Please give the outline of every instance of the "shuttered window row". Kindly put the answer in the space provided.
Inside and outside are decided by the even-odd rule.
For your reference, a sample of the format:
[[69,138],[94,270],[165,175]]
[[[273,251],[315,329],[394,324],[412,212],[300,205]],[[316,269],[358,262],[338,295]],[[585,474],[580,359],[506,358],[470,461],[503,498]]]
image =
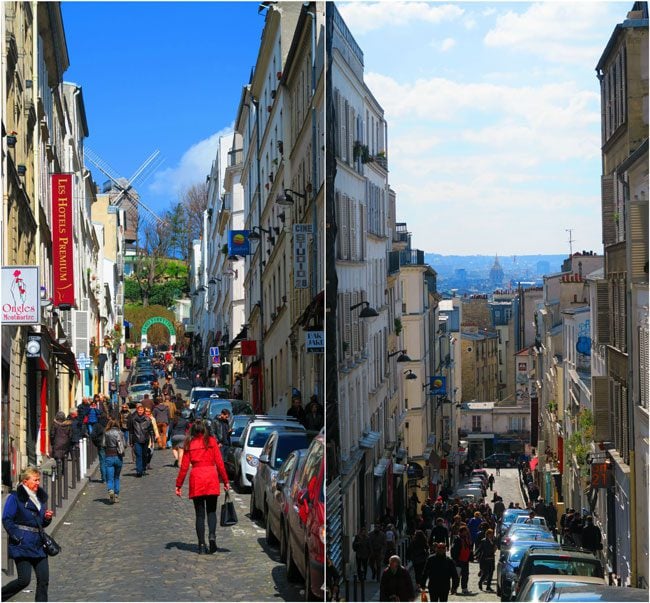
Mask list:
[[650,394],[650,367],[649,356],[650,352],[649,337],[649,330],[647,326],[639,328],[638,336],[639,342],[638,366],[639,376],[639,403],[646,410],[650,408],[649,404]]
[[617,129],[620,126],[626,121],[627,115],[626,90],[626,50],[623,45],[609,67],[604,74],[601,82],[602,124],[603,143],[607,141]]
[[336,245],[337,259],[353,261],[364,261],[366,257],[366,206],[358,200],[354,199],[343,193],[336,191],[335,196],[335,208],[337,224],[337,241]]

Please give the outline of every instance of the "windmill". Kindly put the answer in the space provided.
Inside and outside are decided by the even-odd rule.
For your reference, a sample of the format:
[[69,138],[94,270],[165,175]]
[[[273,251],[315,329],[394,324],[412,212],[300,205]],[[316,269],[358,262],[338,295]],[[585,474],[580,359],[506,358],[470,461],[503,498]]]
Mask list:
[[141,201],[137,192],[133,187],[137,184],[141,184],[155,172],[165,160],[160,155],[160,150],[155,150],[140,166],[128,180],[126,178],[117,176],[117,172],[111,168],[109,164],[90,148],[85,146],[85,157],[105,175],[108,177],[112,184],[111,188],[117,191],[117,195],[111,199],[110,205],[120,207],[125,200],[129,201],[131,206],[129,209],[137,210],[138,206],[143,208],[147,213],[149,217],[153,217],[160,223],[165,222],[154,211]]

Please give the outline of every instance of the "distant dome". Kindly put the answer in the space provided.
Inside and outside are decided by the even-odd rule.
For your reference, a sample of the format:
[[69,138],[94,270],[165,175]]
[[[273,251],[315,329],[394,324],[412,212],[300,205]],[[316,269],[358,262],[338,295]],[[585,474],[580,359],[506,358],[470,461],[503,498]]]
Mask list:
[[497,256],[495,256],[495,260],[493,265],[490,271],[490,281],[491,285],[496,286],[500,286],[503,284],[504,276],[504,272],[501,266]]

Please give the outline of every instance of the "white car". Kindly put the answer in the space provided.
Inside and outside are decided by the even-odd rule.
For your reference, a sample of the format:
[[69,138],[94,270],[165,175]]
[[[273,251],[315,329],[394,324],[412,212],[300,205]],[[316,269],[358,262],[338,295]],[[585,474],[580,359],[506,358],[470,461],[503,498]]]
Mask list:
[[194,410],[199,399],[206,399],[211,397],[211,395],[219,395],[219,391],[218,388],[208,387],[193,387],[190,392],[190,410]]
[[263,448],[272,432],[278,430],[287,431],[295,429],[297,431],[307,431],[297,420],[290,418],[278,418],[265,416],[263,417],[255,417],[244,429],[236,445],[236,479],[238,484],[242,489],[251,487],[259,464],[259,457]]

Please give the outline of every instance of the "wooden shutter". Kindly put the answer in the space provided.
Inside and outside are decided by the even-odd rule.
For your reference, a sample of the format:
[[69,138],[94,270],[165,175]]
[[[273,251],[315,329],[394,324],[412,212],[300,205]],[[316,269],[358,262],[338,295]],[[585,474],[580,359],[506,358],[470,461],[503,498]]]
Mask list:
[[607,441],[611,441],[611,427],[610,408],[608,395],[609,391],[608,377],[604,376],[592,377],[592,401],[593,409],[594,431],[593,438],[595,442]]
[[[353,354],[356,355],[360,351],[359,332],[359,323],[363,320],[359,318],[358,315],[362,308],[358,308],[354,310],[355,314],[355,318],[352,322],[352,335],[351,346]],[[361,296],[359,292],[355,291],[352,295],[352,305],[358,304],[361,300]]]
[[352,321],[351,316],[351,312],[350,308],[352,305],[351,301],[352,297],[350,292],[345,292],[344,297],[344,306],[343,310],[344,314],[344,340],[347,344],[347,349],[345,353],[345,357],[349,357],[351,353],[352,341],[351,325]]
[[348,206],[349,214],[348,213],[350,239],[349,250],[349,259],[353,261],[358,261],[358,240],[357,207],[358,200],[350,198]]
[[342,197],[341,193],[337,191],[335,194],[335,210],[336,228],[336,255],[337,259],[342,259],[342,232],[341,197]]
[[349,233],[348,224],[349,226],[348,207],[349,200],[346,194],[340,194],[340,219],[339,228],[341,243],[341,259],[345,260],[349,259]]
[[629,463],[630,437],[630,423],[628,419],[628,388],[621,384],[621,413],[622,435],[621,452],[626,463]]
[[647,267],[648,263],[648,202],[642,203],[631,202],[629,206],[629,221],[630,229],[628,235],[630,243],[630,264],[628,277],[632,283],[647,283],[648,277]]
[[345,162],[347,161],[347,102],[340,96],[339,104],[340,126],[340,145],[339,149],[340,155],[340,159]]
[[362,203],[360,204],[359,219],[359,255],[358,259],[361,261],[365,261],[366,257],[366,224],[367,220],[366,215],[366,206]]
[[615,196],[614,175],[601,176],[601,195],[602,217],[603,241],[604,245],[608,246],[616,242],[616,227],[614,218],[615,208]]
[[609,312],[609,283],[604,280],[596,281],[596,319],[597,317],[596,332],[597,342],[600,344],[606,344],[610,343]]

